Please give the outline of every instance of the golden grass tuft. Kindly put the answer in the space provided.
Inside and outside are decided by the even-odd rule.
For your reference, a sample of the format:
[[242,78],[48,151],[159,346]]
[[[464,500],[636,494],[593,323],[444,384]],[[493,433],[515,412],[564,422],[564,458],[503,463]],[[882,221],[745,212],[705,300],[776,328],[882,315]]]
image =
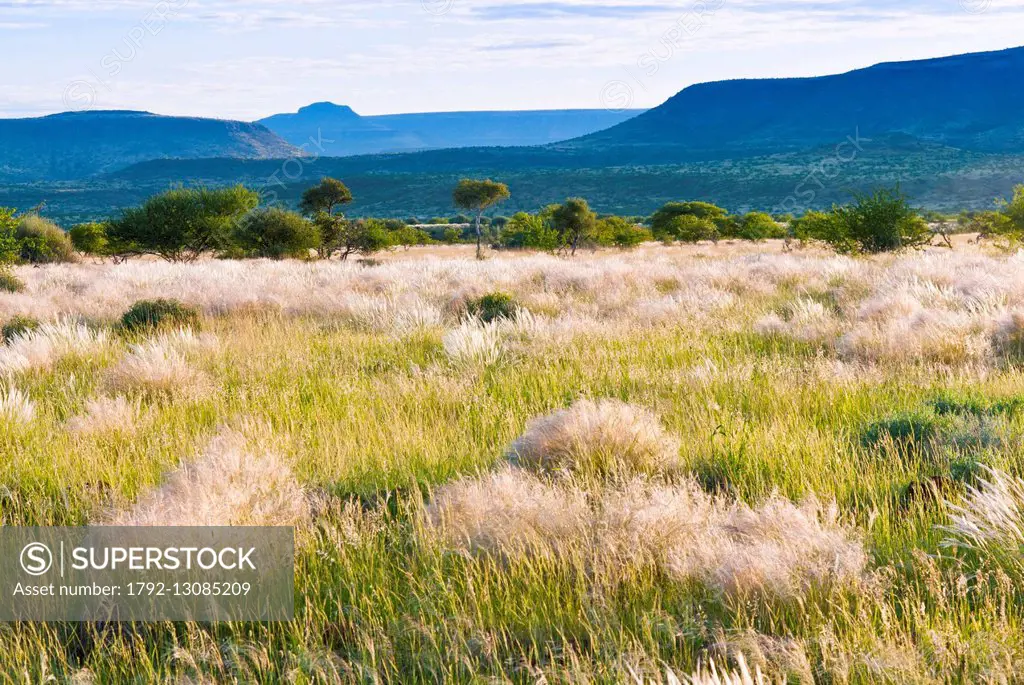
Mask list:
[[92,435],[104,433],[114,433],[118,432],[127,433],[134,431],[140,412],[140,405],[138,401],[132,401],[120,395],[113,397],[105,397],[91,398],[86,401],[83,414],[70,418],[65,426],[69,432],[81,435]]
[[109,525],[144,526],[295,526],[309,518],[309,506],[305,491],[297,481],[289,465],[274,452],[250,452],[242,435],[231,431],[225,431],[216,436],[197,460],[183,465],[169,475],[160,487],[144,495],[132,509],[114,516]]
[[461,480],[438,488],[427,510],[428,529],[440,535],[449,545],[471,552],[494,554],[498,556],[538,555],[545,556],[570,552],[586,534],[590,515],[584,492],[553,487],[520,470],[507,469],[476,479]]
[[116,393],[136,393],[158,397],[176,396],[195,397],[201,396],[210,390],[210,381],[202,372],[192,367],[177,341],[158,339],[131,346],[129,353],[107,371],[105,381],[108,389]]
[[677,467],[680,445],[678,439],[668,435],[655,415],[646,409],[611,399],[596,400],[580,400],[568,408],[530,421],[523,434],[508,450],[509,461],[518,466],[540,472],[624,475],[639,473],[662,473]]
[[628,578],[634,569],[655,566],[679,582],[697,582],[724,595],[766,595],[796,600],[816,588],[855,586],[867,578],[867,557],[861,542],[851,529],[839,524],[836,507],[824,507],[812,498],[799,505],[775,496],[756,507],[710,496],[692,482],[677,486],[658,485],[636,479],[621,488],[609,487],[593,492],[565,482],[549,483],[519,469],[506,469],[496,474],[455,482],[439,489],[427,509],[427,528],[452,547],[468,552],[503,557],[544,556],[589,558],[587,571],[599,570],[606,576]]

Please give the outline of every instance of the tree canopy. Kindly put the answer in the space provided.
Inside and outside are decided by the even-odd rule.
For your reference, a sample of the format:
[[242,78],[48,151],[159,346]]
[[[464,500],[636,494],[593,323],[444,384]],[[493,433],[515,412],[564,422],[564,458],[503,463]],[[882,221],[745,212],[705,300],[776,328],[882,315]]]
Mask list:
[[152,197],[138,207],[125,210],[120,217],[109,223],[108,234],[112,248],[121,254],[153,254],[172,262],[193,261],[205,252],[222,247],[230,241],[237,222],[248,212],[257,206],[260,196],[255,192],[239,185],[233,187],[217,189],[195,188],[183,188],[173,189]]
[[353,195],[347,186],[339,180],[325,176],[317,185],[311,187],[304,192],[300,204],[300,210],[310,217],[322,211],[332,216],[336,209],[353,201]]

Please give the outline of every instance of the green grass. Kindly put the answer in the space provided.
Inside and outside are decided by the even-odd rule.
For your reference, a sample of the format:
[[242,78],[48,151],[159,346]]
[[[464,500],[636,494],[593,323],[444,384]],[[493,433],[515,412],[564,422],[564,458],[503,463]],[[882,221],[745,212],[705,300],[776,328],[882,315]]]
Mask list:
[[[0,425],[0,511],[4,525],[82,525],[109,507],[124,507],[194,452],[221,426],[245,418],[270,425],[301,481],[329,499],[298,547],[297,618],[287,624],[0,625],[0,682],[92,677],[98,683],[198,680],[328,682],[623,682],[632,670],[652,680],[685,673],[723,644],[752,639],[796,649],[820,682],[974,682],[1003,673],[1018,678],[1024,651],[1024,599],[997,566],[983,560],[961,563],[940,546],[947,515],[943,504],[900,498],[908,483],[950,471],[976,447],[954,453],[939,431],[934,450],[904,449],[899,440],[863,439],[865,426],[891,426],[894,417],[929,415],[937,397],[1003,398],[1021,379],[1015,370],[993,371],[984,382],[942,381],[926,367],[889,367],[882,378],[837,380],[815,371],[818,349],[746,334],[711,334],[683,328],[656,329],[616,338],[587,336],[483,369],[455,368],[444,358],[440,330],[395,339],[318,320],[251,314],[203,321],[221,340],[220,351],[200,356],[199,366],[215,380],[213,395],[148,405],[153,414],[134,434],[75,437],[61,427],[101,385],[102,370],[116,361],[115,353],[92,362],[71,358],[49,371],[21,374],[16,383],[37,402],[38,418],[29,426]],[[454,553],[418,533],[421,502],[439,484],[494,468],[529,419],[585,396],[619,398],[654,410],[682,441],[681,462],[707,487],[754,504],[776,492],[796,500],[811,494],[835,502],[863,536],[878,583],[863,592],[809,592],[801,601],[723,597],[698,584],[677,583],[654,569],[630,570],[614,581],[594,581],[584,560],[515,559],[506,562]],[[1021,452],[1007,443],[984,449],[985,463],[1021,472]],[[799,680],[802,667],[762,647],[766,669]],[[1002,412],[1001,429],[1018,435],[1024,425],[1015,412]],[[709,359],[721,371],[702,380],[691,372]]]

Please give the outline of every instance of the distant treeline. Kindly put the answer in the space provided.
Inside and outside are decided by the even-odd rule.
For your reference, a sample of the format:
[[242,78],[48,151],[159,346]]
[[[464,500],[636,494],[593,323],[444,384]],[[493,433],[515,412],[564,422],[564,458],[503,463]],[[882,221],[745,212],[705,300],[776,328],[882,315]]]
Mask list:
[[353,254],[366,255],[391,248],[438,243],[476,242],[479,256],[485,244],[494,249],[527,249],[573,255],[580,249],[603,247],[629,249],[647,241],[695,243],[700,241],[780,239],[828,244],[842,254],[874,253],[918,247],[939,238],[949,246],[952,232],[974,232],[1016,244],[1024,235],[1024,185],[1017,186],[1011,199],[1002,201],[999,209],[951,216],[915,211],[898,186],[856,195],[849,204],[835,205],[828,211],[809,211],[798,217],[757,212],[733,214],[711,203],[696,201],[668,202],[650,216],[601,215],[593,211],[585,198],[571,198],[533,213],[518,212],[510,216],[486,216],[511,197],[507,184],[490,180],[462,179],[452,191],[452,206],[464,213],[448,217],[394,219],[348,218],[341,211],[354,200],[350,189],[338,179],[326,178],[304,190],[298,212],[276,206],[261,206],[260,194],[241,185],[225,188],[177,188],[158,194],[106,221],[77,224],[66,231],[32,210],[19,216],[15,210],[0,208],[0,264],[65,262],[77,260],[79,254],[121,260],[137,255],[155,255],[171,262],[190,262],[208,253],[221,258],[257,258],[346,259]]

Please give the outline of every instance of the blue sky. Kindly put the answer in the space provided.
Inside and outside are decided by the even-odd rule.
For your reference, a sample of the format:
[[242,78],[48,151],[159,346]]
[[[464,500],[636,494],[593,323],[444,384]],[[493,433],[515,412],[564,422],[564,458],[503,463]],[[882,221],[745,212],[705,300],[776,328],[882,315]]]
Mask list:
[[881,62],[1004,48],[1024,44],[1024,0],[689,0],[665,2],[654,0],[365,0],[0,0],[0,41],[7,57],[0,65],[0,116],[28,116],[82,108],[140,109],[169,114],[254,119],[324,100],[345,104],[364,114],[454,110],[653,107],[688,85],[701,81],[750,77],[805,76],[839,72]]

